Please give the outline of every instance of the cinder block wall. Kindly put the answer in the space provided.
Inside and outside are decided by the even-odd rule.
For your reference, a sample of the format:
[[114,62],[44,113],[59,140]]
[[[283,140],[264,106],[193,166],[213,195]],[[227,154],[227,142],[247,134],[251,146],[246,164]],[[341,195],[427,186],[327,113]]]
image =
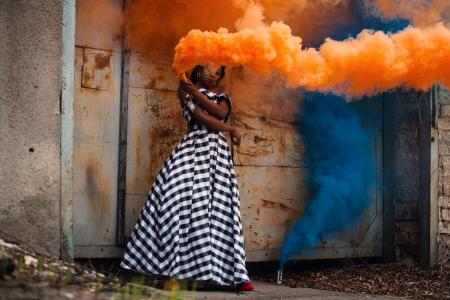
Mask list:
[[450,259],[450,91],[441,88],[439,95],[439,103],[440,105],[438,126],[439,138],[439,236],[438,240],[439,246],[439,259]]
[[29,245],[34,250],[54,257],[59,256],[60,242],[60,85],[62,18],[62,0],[19,1],[15,0],[1,0],[0,5],[0,178],[0,238]]

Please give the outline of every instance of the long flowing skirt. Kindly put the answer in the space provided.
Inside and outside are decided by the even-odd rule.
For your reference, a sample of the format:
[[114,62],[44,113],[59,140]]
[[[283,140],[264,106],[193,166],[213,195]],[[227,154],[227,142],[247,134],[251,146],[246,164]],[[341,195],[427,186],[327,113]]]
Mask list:
[[204,129],[189,131],[172,152],[157,176],[127,244],[121,263],[121,267],[143,273],[171,276],[181,279],[210,280],[222,285],[234,285],[249,281],[245,264],[244,238],[241,221],[239,192],[229,146],[223,134]]

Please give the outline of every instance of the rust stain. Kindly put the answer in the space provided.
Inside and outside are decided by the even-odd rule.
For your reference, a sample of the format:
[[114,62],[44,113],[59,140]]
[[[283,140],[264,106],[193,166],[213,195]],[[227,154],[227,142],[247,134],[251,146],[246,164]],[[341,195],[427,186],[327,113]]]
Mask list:
[[258,144],[262,141],[268,141],[268,139],[266,138],[261,137],[257,135],[255,135],[254,138],[254,143],[257,144]]
[[255,130],[257,129],[253,127],[244,122],[238,115],[234,114],[232,114],[233,118],[232,117],[233,124],[237,124],[241,125],[244,129],[251,130]]
[[99,194],[99,190],[97,185],[96,183],[97,173],[97,169],[91,164],[86,167],[86,191],[90,200],[95,199],[98,194]]
[[262,157],[266,155],[270,155],[270,154],[274,153],[273,146],[271,145],[263,145],[265,146],[257,147],[248,147],[249,150],[254,150],[252,151],[244,151],[239,149],[238,148],[237,153],[241,155],[251,156],[252,158],[261,156]]
[[83,49],[83,65],[88,59],[88,57],[86,53],[85,48],[81,48]]
[[282,203],[270,201],[269,200],[261,199],[263,203],[262,202],[262,207],[280,209],[288,212],[297,214],[298,212],[298,211],[290,207],[289,207]]
[[109,87],[111,75],[111,66],[110,68],[112,53],[100,50],[91,49],[89,52],[86,48],[83,54],[82,79],[81,86],[85,88],[94,89],[105,91],[109,90]]
[[259,118],[258,118],[263,124],[267,124],[268,122],[268,118],[265,116],[259,116]]
[[171,127],[166,127],[172,125],[171,122],[166,123],[160,124],[164,120],[158,119],[157,122],[156,127],[147,129],[147,134],[149,141],[149,150],[148,148],[150,161],[149,179],[152,180],[156,176],[156,172],[161,168],[164,162],[170,154],[176,144],[179,140],[179,136],[176,134],[175,130]]
[[91,80],[90,76],[88,72],[83,72],[83,82],[89,82]]
[[135,148],[136,162],[137,167],[141,167],[141,159],[142,161],[141,153],[142,143],[141,145],[140,132],[138,128],[133,131],[133,132],[135,139],[136,144]]
[[[147,152],[148,150],[149,156],[149,161],[150,167],[148,171],[148,182],[153,182],[153,181],[156,176],[156,171],[158,167],[156,165],[158,161],[158,156],[157,152],[159,147],[155,146],[157,147],[148,147]],[[155,129],[151,128],[148,128],[147,131],[148,140],[148,144],[153,145],[151,144],[158,145],[155,136]]]
[[157,79],[153,78],[144,86],[144,88],[149,89],[155,89],[156,87],[156,80]]
[[272,244],[270,240],[266,240],[264,245],[262,247],[263,250],[267,250],[272,248]]
[[108,67],[109,69],[110,63],[111,54],[104,55],[102,54],[96,54],[94,59],[95,63],[95,66],[100,70]]
[[363,240],[367,233],[370,227],[370,216],[368,212],[366,212],[361,215],[358,226],[342,231],[337,234],[337,238],[343,241],[347,241],[350,245],[354,246],[358,246]]
[[172,129],[168,128],[164,128],[159,131],[159,138],[162,139],[168,139],[174,136],[174,133]]
[[92,207],[92,209],[98,217],[95,221],[96,221],[95,227],[102,228],[102,236],[106,239],[108,238],[105,230],[110,222],[111,216],[112,195],[108,192],[111,191],[111,183],[112,177],[103,173],[105,172],[101,160],[97,158],[90,158],[87,163],[85,176],[86,180],[85,184],[86,188],[86,192],[89,200],[88,202]]

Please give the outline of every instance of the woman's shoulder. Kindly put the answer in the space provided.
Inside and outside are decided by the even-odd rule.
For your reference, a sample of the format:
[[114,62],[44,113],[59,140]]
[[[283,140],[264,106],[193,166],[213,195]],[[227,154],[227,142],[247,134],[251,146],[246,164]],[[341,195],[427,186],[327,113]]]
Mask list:
[[225,99],[231,102],[230,96],[226,92],[222,91],[219,92],[215,91],[211,91],[204,88],[200,88],[199,91],[211,99],[217,99],[217,100],[221,99]]
[[232,106],[232,102],[230,97],[227,93],[223,92],[219,93],[221,94],[217,94],[217,98],[218,102],[224,101],[227,102],[230,107]]
[[230,96],[225,92],[221,92],[217,94],[218,99],[219,98],[223,98],[230,99]]
[[206,89],[204,88],[200,88],[199,91],[200,92],[210,98],[213,99],[217,97],[217,93],[214,92]]

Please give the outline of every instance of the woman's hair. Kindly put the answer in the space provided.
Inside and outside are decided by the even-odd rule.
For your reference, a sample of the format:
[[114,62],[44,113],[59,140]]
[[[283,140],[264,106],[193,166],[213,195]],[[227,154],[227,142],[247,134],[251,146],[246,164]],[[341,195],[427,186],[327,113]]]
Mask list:
[[[199,64],[194,67],[189,78],[192,83],[196,84],[197,80],[198,82],[199,74],[203,71],[204,67],[204,66]],[[218,81],[220,81],[225,75],[225,66],[221,66],[220,69],[220,75]]]

